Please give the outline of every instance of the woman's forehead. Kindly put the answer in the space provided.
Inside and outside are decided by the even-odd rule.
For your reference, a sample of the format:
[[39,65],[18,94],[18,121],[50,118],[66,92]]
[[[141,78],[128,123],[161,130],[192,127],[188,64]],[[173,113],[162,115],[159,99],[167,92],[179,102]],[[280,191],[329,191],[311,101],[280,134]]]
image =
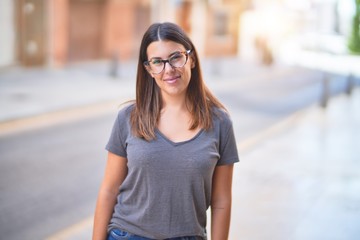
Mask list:
[[175,52],[181,51],[185,51],[186,50],[184,46],[182,44],[172,41],[166,41],[160,40],[162,41],[155,41],[149,44],[147,48],[147,53],[148,59],[155,58],[166,58],[173,54]]

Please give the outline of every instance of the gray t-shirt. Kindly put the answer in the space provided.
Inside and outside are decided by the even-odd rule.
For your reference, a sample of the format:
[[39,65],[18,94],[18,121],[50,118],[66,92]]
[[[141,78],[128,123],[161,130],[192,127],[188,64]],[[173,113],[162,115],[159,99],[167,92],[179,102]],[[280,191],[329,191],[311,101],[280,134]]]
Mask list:
[[216,113],[213,118],[213,128],[207,131],[202,130],[190,140],[175,143],[168,139],[160,131],[156,130],[156,139],[149,141],[136,137],[131,132],[131,127],[129,122],[132,106],[121,109],[116,120],[106,149],[115,154],[127,158],[128,174],[119,189],[119,193],[112,217],[108,229],[118,228],[133,234],[155,239],[163,239],[184,236],[199,236],[206,240],[206,211],[210,205],[211,195],[212,177],[215,167],[221,165],[232,164],[239,161],[232,123],[228,115],[220,109],[215,109]]

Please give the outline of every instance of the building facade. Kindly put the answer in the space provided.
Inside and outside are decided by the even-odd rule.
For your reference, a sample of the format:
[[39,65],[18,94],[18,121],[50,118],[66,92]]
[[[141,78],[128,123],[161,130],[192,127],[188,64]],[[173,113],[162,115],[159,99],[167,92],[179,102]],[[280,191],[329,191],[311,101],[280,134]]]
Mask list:
[[0,25],[6,32],[4,40],[1,44],[1,52],[5,52],[0,59],[0,66],[16,65],[27,66],[49,66],[54,67],[63,66],[71,63],[116,58],[122,61],[136,58],[142,35],[146,29],[151,23],[169,21],[179,24],[190,36],[197,46],[200,54],[206,56],[223,56],[236,55],[238,50],[239,26],[239,17],[249,1],[229,0],[15,0],[2,0],[1,5],[1,12]]
[[[354,0],[306,0],[302,1],[292,0],[270,0],[266,1],[258,0],[0,0],[0,26],[2,33],[0,44],[0,68],[14,65],[27,66],[43,66],[58,67],[78,62],[95,61],[107,59],[115,59],[124,61],[136,59],[142,35],[147,27],[154,22],[170,21],[178,24],[188,33],[195,44],[200,55],[204,57],[231,56],[237,56],[243,58],[259,58],[257,51],[264,49],[270,53],[283,45],[282,41],[290,35],[308,36],[308,33],[316,33],[309,43],[323,48],[326,44],[317,40],[319,34],[339,35],[343,38],[347,36],[350,28],[350,22],[354,7]],[[333,43],[329,48],[334,48]]]

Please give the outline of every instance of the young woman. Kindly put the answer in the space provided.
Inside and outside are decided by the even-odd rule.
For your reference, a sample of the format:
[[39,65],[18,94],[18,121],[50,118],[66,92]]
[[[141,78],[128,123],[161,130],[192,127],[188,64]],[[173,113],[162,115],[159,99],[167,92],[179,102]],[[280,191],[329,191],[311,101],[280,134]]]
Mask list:
[[157,23],[150,26],[144,35],[141,44],[138,64],[135,102],[119,111],[107,146],[108,156],[106,171],[99,193],[95,214],[93,240],[140,239],[163,239],[184,240],[207,239],[206,226],[206,211],[211,205],[211,240],[227,240],[229,230],[231,206],[231,195],[233,164],[239,161],[232,123],[222,104],[212,95],[203,82],[199,61],[195,47],[183,30],[173,23]]

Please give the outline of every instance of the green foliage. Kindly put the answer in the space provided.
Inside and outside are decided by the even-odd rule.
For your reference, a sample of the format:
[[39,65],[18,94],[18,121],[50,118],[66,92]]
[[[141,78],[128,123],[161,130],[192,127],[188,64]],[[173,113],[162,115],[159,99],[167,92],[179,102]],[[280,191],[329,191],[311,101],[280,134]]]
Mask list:
[[349,36],[348,49],[349,49],[351,53],[358,54],[360,54],[360,0],[354,0],[354,1],[356,5],[356,11],[352,21],[352,31],[350,37]]

